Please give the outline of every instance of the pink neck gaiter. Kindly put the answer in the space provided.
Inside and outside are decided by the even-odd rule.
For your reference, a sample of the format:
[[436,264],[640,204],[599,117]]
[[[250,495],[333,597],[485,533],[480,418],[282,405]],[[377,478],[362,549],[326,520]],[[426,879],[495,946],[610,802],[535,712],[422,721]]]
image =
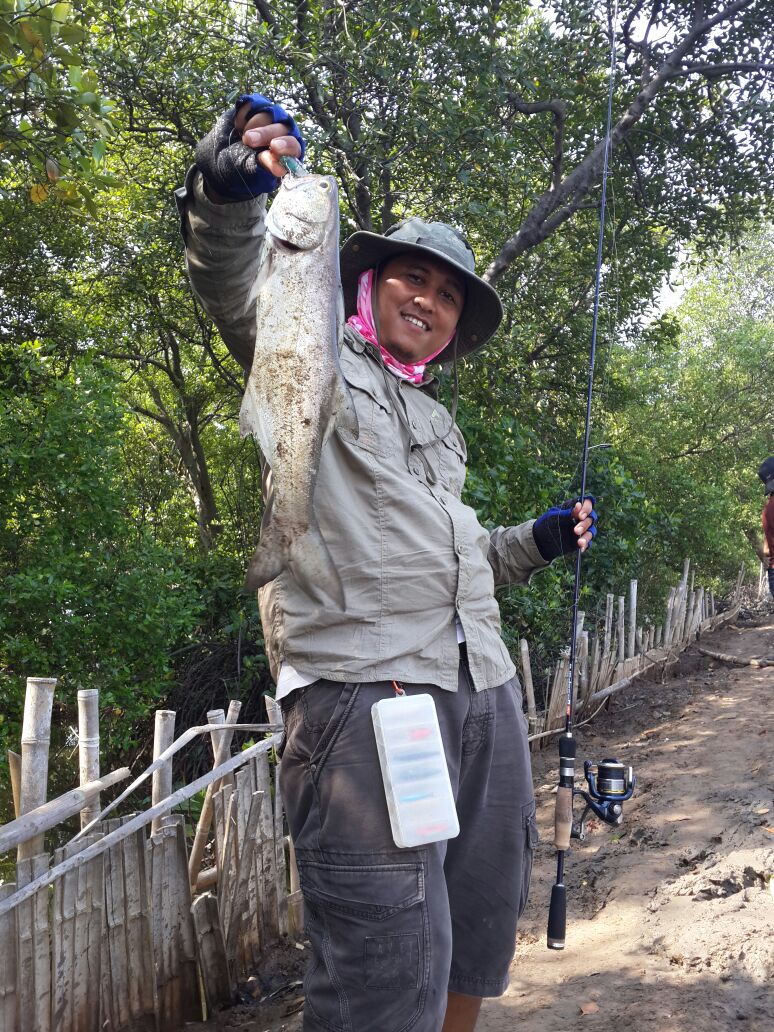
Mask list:
[[453,335],[434,353],[426,357],[422,363],[413,364],[401,362],[382,346],[378,339],[372,305],[375,269],[368,269],[360,274],[358,281],[357,304],[357,314],[350,317],[347,321],[368,341],[379,349],[385,365],[397,377],[419,385],[423,380],[427,362],[434,358],[443,351],[453,339]]

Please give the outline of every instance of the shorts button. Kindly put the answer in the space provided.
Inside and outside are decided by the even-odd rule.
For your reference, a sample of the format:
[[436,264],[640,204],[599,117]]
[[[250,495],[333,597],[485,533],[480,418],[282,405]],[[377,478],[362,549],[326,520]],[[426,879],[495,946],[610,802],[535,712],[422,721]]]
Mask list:
[[311,764],[310,767],[310,771],[313,773],[315,773],[317,769],[317,765],[315,764]]

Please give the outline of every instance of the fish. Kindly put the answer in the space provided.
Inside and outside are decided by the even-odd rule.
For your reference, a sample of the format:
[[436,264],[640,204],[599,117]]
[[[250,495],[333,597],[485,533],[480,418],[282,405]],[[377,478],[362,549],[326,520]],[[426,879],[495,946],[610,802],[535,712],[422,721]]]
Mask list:
[[251,592],[273,580],[287,567],[299,586],[320,606],[331,600],[345,608],[344,587],[319,528],[314,509],[314,493],[323,447],[337,425],[357,435],[358,425],[354,404],[340,367],[339,354],[344,325],[344,309],[339,267],[339,210],[336,180],[329,176],[306,174],[299,176],[285,175],[268,213],[260,267],[247,303],[256,302],[256,339],[254,356],[240,411],[240,434],[254,437],[270,469],[268,501],[257,548],[249,564],[244,588]]

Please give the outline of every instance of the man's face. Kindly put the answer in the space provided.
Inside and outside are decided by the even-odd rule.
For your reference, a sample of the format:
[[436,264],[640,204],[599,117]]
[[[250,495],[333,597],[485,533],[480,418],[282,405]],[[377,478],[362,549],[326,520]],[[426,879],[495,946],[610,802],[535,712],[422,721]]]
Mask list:
[[465,293],[463,280],[449,264],[421,253],[408,252],[389,261],[382,267],[377,284],[377,312],[380,342],[395,357],[406,363],[417,364],[438,351],[453,334],[463,310]]

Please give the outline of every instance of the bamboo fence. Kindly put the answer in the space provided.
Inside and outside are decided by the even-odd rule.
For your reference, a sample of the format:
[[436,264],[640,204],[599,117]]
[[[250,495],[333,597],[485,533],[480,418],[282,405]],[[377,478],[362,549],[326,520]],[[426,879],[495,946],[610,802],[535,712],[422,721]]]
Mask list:
[[[695,585],[690,560],[686,559],[679,584],[669,590],[663,623],[644,627],[637,625],[637,579],[630,580],[628,614],[625,596],[615,596],[607,594],[604,622],[592,632],[585,628],[586,614],[579,612],[575,680],[573,691],[578,719],[589,720],[589,713],[634,681],[675,658],[699,637],[731,620],[738,613],[745,570],[744,564],[740,569],[726,609],[718,614],[714,593]],[[531,748],[541,748],[547,740],[564,729],[570,658],[569,645],[563,649],[553,673],[549,672],[545,709],[541,713],[536,710],[533,680],[528,643],[522,638],[520,648]]]
[[[153,763],[100,813],[100,797],[131,776],[127,768],[100,775],[98,692],[79,692],[79,787],[47,802],[48,747],[55,679],[29,678],[20,754],[9,753],[16,819],[0,828],[0,854],[17,849],[15,884],[0,884],[0,1032],[172,1032],[234,1002],[237,986],[259,970],[262,959],[284,936],[301,934],[303,909],[292,843],[286,833],[281,788],[281,763],[269,760],[281,737],[282,710],[267,696],[268,725],[238,724],[240,703],[208,714],[208,724],[174,737],[175,713],[160,710],[156,715]],[[628,615],[624,596],[607,595],[604,619],[597,628],[579,614],[575,692],[581,721],[636,678],[675,657],[700,635],[730,620],[737,613],[745,568],[741,569],[727,610],[718,616],[713,594],[696,586],[687,560],[679,583],[670,590],[662,624],[637,625],[637,581],[630,583]],[[519,646],[532,749],[563,729],[570,648],[564,649],[549,679],[546,708],[538,712],[528,643],[522,639]],[[173,788],[173,757],[194,738],[210,733],[214,768],[188,785]],[[108,817],[141,783],[152,777],[152,805],[142,813]],[[51,856],[44,849],[46,832],[80,814],[81,831]],[[204,799],[189,856],[183,816],[172,811],[199,793]],[[231,755],[235,731],[263,732],[267,737]]]
[[[152,776],[152,805],[142,814],[105,818],[117,800],[99,814],[100,796],[131,775],[126,768],[101,776],[93,745],[99,740],[96,695],[79,697],[79,730],[87,741],[79,752],[81,786],[46,803],[50,719],[55,680],[29,679],[15,820],[0,828],[0,854],[17,849],[16,883],[0,885],[0,1032],[141,1032],[162,1029],[170,1032],[234,1002],[237,985],[259,969],[261,958],[285,936],[301,933],[298,878],[288,846],[279,780],[281,764],[270,764],[270,755],[280,742],[281,709],[269,698],[271,725],[238,725],[239,703],[230,707],[228,724],[217,711],[206,728],[191,729],[174,741],[174,712],[157,712],[153,763],[119,799]],[[188,785],[173,789],[172,758],[196,733],[211,732],[216,759],[212,770]],[[199,866],[210,851],[211,866],[202,872],[190,864],[183,815],[171,811],[200,792],[211,804],[199,823]],[[80,814],[82,831],[51,856],[42,849],[47,831]],[[232,756],[231,743],[234,730],[262,731],[269,736]],[[206,846],[210,822],[214,822],[213,842]]]

